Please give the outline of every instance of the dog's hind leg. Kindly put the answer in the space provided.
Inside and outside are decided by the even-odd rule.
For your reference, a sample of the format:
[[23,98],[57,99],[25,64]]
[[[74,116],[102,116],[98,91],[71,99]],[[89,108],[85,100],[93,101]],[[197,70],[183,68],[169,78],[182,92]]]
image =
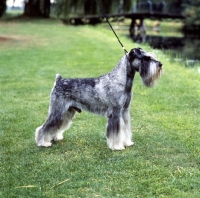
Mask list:
[[65,112],[65,114],[64,115],[62,124],[60,128],[55,135],[53,139],[54,141],[58,141],[63,139],[63,135],[64,131],[66,131],[70,126],[72,122],[73,117],[75,116],[76,110],[75,108],[71,107]]
[[38,146],[42,146],[47,147],[51,146],[51,142],[54,138],[57,132],[61,128],[63,121],[61,112],[57,111],[51,111],[45,123],[41,126],[36,129],[35,136],[35,140]]
[[118,109],[114,110],[113,111],[108,117],[107,130],[107,143],[110,149],[115,150],[121,150],[125,149],[123,142],[124,138],[124,132],[122,130],[122,124],[123,126],[120,110],[116,110]]
[[51,142],[52,140],[57,141],[62,140],[63,138],[63,132],[69,128],[76,111],[76,110],[70,107],[66,112],[63,112],[61,109],[63,108],[52,108],[48,117],[45,123],[41,126],[36,129],[35,135],[35,139],[38,146],[50,147],[52,143]]

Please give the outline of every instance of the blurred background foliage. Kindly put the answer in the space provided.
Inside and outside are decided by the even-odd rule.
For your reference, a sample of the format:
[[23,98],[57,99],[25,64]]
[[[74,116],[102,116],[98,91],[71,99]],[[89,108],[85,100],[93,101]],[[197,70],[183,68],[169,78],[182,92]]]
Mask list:
[[[54,10],[57,16],[62,16],[62,15],[66,16],[73,15],[93,15],[98,14],[100,13],[95,1],[93,0],[58,0],[53,4],[56,5],[52,7],[56,8]],[[98,1],[101,5],[106,13],[113,13],[126,12],[130,11],[133,5],[134,0],[118,0],[112,1],[102,0],[98,0]]]
[[186,18],[185,19],[185,31],[190,31],[197,29],[199,30],[200,28],[200,0],[188,0],[187,2],[183,4],[183,5],[185,9],[184,14]]
[[[186,17],[184,22],[185,26],[184,30],[188,31],[197,29],[200,30],[200,0],[112,0],[98,0],[101,5],[106,13],[109,14],[129,12],[139,12],[144,11],[145,5],[148,9],[148,5],[153,7],[153,11],[159,10],[158,7],[164,7],[166,8],[159,11],[163,12],[181,14],[182,14]],[[23,15],[31,17],[39,17],[48,18],[53,15],[54,16],[62,19],[64,18],[66,19],[71,16],[92,15],[100,14],[99,9],[96,4],[95,0],[54,0],[52,4],[50,0],[25,0],[24,2]],[[2,16],[6,10],[6,0],[0,0],[0,16]]]

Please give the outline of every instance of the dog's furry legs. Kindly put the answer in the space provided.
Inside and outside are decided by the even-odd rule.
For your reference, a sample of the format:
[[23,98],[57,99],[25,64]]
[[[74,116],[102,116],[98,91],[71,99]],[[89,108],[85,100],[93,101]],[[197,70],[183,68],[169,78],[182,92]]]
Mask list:
[[50,147],[52,143],[51,142],[52,140],[57,141],[64,139],[63,138],[63,132],[69,128],[76,111],[72,108],[69,108],[66,112],[62,114],[62,112],[57,111],[56,113],[51,111],[45,123],[41,126],[36,129],[35,138],[36,142],[38,146]]
[[112,113],[108,116],[107,131],[107,143],[110,149],[115,150],[121,150],[125,149],[123,142],[124,138],[124,133],[122,129],[123,129],[123,118],[122,120],[120,113],[121,115],[120,110],[116,109],[114,109]]
[[69,108],[67,112],[64,115],[63,121],[62,125],[53,138],[54,141],[59,141],[63,139],[63,135],[64,131],[66,131],[70,126],[72,122],[73,117],[74,117],[76,112],[75,109],[71,108]]
[[131,125],[131,119],[129,109],[125,110],[122,114],[122,116],[124,123],[124,127],[123,127],[124,129],[123,130],[125,134],[124,145],[125,146],[130,146],[134,145],[134,142],[132,142],[132,138]]
[[115,150],[122,150],[126,148],[124,147],[131,146],[134,144],[131,139],[132,137],[130,118],[129,110],[128,109],[124,111],[123,112],[121,116],[121,112],[117,110],[115,110],[108,116],[107,131],[107,142],[110,149]]

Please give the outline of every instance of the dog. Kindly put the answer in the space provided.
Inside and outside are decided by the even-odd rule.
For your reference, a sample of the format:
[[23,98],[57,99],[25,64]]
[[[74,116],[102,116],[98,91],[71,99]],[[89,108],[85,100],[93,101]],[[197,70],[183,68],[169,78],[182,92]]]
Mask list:
[[162,71],[162,63],[157,60],[155,54],[145,51],[140,48],[134,48],[123,56],[115,68],[111,72],[96,78],[80,78],[68,79],[62,78],[60,74],[56,74],[56,78],[50,97],[50,104],[47,118],[44,124],[36,129],[35,136],[35,140],[38,146],[49,147],[52,145],[52,141],[58,141],[63,139],[63,132],[68,129],[76,112],[80,112],[83,110],[91,112],[96,114],[105,116],[107,118],[106,135],[108,147],[112,150],[122,150],[126,147],[134,145],[132,138],[130,115],[130,104],[132,97],[132,87],[134,78],[136,71],[140,74],[143,84],[148,87],[152,87],[161,75]]

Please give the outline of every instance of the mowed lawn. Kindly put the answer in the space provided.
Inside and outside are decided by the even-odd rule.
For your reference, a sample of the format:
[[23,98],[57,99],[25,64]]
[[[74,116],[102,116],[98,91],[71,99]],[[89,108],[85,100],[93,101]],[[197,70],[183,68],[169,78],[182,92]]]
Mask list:
[[151,49],[147,46],[134,43],[127,37],[118,35],[128,50],[139,46],[146,50],[154,52],[163,64],[164,72],[156,87],[151,89],[143,87],[139,75],[136,75],[133,88],[134,95],[131,106],[132,129],[135,145],[123,151],[112,151],[107,148],[105,134],[106,118],[84,112],[77,114],[70,129],[64,135],[64,140],[55,144],[50,148],[38,148],[34,139],[35,129],[45,121],[47,115],[49,102],[49,95],[54,82],[56,73],[60,73],[64,77],[68,78],[81,77],[96,77],[110,71],[124,54],[119,44],[110,29],[100,26],[67,26],[56,20],[16,20],[12,21],[0,21],[0,197],[7,198],[17,197],[22,198],[42,197],[46,198],[65,197],[75,198],[80,197],[104,197],[109,198],[122,197],[133,198],[153,197],[196,198],[200,196],[200,75],[195,68],[186,68],[180,63],[175,63],[161,51]]

